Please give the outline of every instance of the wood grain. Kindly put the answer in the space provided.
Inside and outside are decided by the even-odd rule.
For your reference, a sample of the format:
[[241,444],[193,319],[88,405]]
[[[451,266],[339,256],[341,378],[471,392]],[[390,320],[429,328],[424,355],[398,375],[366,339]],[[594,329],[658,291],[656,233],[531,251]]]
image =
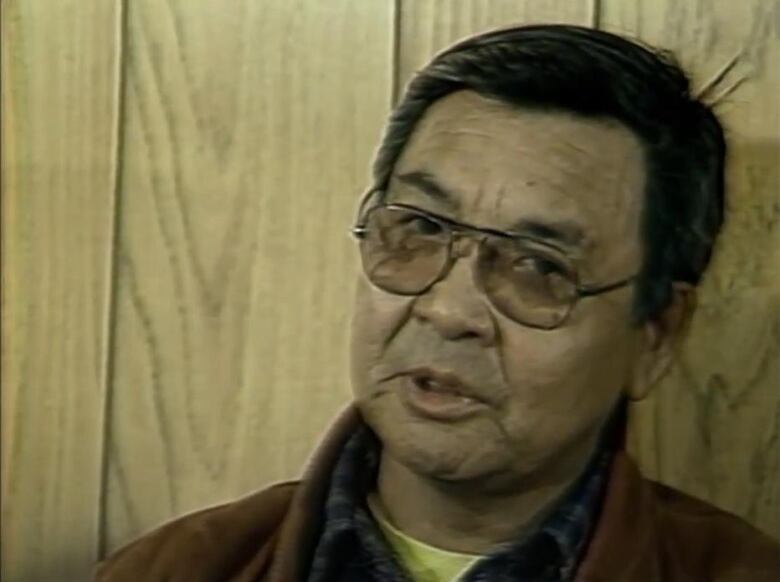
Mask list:
[[100,0],[73,0],[57,2],[27,2],[3,1],[2,38],[2,211],[3,338],[2,365],[2,580],[10,582],[79,581],[86,579],[97,554],[110,288],[119,74],[119,2]]
[[[526,0],[292,0],[236,1],[227,11],[219,0],[127,1],[128,44],[123,54],[121,0],[60,0],[56,2],[2,0],[2,264],[3,288],[2,415],[2,579],[15,582],[84,580],[98,552],[101,519],[106,551],[171,517],[295,475],[337,408],[348,399],[346,342],[356,263],[347,231],[393,92],[438,50],[469,33],[518,22],[596,23],[675,50],[711,99],[727,125],[731,146],[729,221],[700,295],[700,308],[677,367],[652,399],[634,408],[631,445],[648,474],[734,511],[780,539],[780,228],[780,146],[780,50],[773,26],[780,14],[778,0],[600,1]],[[101,491],[104,425],[107,429],[107,486]],[[115,214],[118,218],[116,281],[111,281]],[[124,94],[119,95],[121,70],[128,76]]]
[[731,150],[728,177],[728,218],[712,267],[701,289],[698,311],[678,365],[650,400],[634,408],[632,443],[645,471],[664,481],[741,515],[780,540],[780,279],[780,197],[780,175],[777,164],[780,159],[780,44],[776,30],[780,9],[778,0],[753,0],[737,3],[726,0],[678,2],[668,0],[630,2],[603,0],[601,22],[606,29],[631,34],[675,52],[683,65],[691,72],[696,90],[710,86],[707,96],[726,126]]
[[346,372],[348,317],[356,272],[355,250],[348,234],[359,194],[368,184],[368,164],[391,100],[393,3],[356,0],[240,1],[224,11],[219,0],[174,1],[141,0],[130,3],[128,16],[127,109],[123,165],[114,392],[112,401],[107,515],[107,546],[109,550],[170,517],[247,492],[275,480],[297,476],[315,441],[350,394]]
[[435,53],[461,38],[493,28],[524,23],[565,23],[591,25],[595,17],[596,0],[579,0],[575,2],[563,0],[417,0],[401,2],[397,83],[400,87],[409,80],[415,70],[425,65]]

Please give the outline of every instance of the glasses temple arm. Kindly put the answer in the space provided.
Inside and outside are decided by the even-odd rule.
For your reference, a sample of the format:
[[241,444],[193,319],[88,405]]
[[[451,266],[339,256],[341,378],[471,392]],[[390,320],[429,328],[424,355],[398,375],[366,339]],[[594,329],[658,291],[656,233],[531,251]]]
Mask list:
[[577,293],[579,297],[589,297],[598,295],[624,287],[636,279],[636,276],[632,276],[625,279],[605,285],[597,287],[577,287]]

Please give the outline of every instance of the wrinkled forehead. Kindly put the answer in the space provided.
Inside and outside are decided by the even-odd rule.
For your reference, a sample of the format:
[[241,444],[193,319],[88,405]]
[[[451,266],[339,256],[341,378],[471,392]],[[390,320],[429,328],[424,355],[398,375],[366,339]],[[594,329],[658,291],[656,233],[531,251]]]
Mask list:
[[506,229],[518,221],[538,220],[572,224],[582,231],[583,238],[595,243],[616,244],[638,240],[640,214],[644,196],[645,170],[642,145],[632,132],[616,120],[588,118],[567,112],[522,108],[484,97],[472,91],[458,91],[435,102],[416,126],[394,169],[390,184],[390,197],[444,212],[469,223]]

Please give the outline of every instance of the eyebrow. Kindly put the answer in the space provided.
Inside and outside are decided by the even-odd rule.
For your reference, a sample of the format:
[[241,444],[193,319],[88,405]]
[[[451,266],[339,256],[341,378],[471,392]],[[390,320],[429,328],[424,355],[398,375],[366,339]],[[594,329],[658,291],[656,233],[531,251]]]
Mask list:
[[424,171],[413,171],[408,173],[402,174],[397,176],[398,180],[406,184],[414,187],[439,202],[443,202],[452,207],[459,207],[459,202],[458,197],[439,183],[433,175]]
[[521,219],[512,224],[508,232],[522,236],[543,240],[555,245],[565,247],[571,249],[579,249],[585,246],[585,242],[586,238],[582,228],[576,223],[569,221],[547,221],[532,219]]
[[[538,239],[559,246],[571,249],[580,249],[586,241],[586,236],[581,226],[574,222],[566,220],[552,221],[530,218],[522,218],[512,223],[507,230],[499,230],[503,232]],[[413,187],[432,198],[454,208],[459,208],[459,197],[438,182],[432,173],[422,171],[413,171],[397,176],[398,180]]]

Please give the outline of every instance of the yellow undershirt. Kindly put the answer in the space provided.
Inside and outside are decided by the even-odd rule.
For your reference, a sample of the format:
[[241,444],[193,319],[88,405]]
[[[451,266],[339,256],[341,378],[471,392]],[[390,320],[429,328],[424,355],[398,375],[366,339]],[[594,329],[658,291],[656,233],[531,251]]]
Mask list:
[[455,582],[473,566],[482,556],[447,551],[425,544],[408,536],[393,526],[386,517],[378,499],[373,494],[368,496],[368,507],[387,541],[394,551],[402,565],[411,576],[414,582]]

